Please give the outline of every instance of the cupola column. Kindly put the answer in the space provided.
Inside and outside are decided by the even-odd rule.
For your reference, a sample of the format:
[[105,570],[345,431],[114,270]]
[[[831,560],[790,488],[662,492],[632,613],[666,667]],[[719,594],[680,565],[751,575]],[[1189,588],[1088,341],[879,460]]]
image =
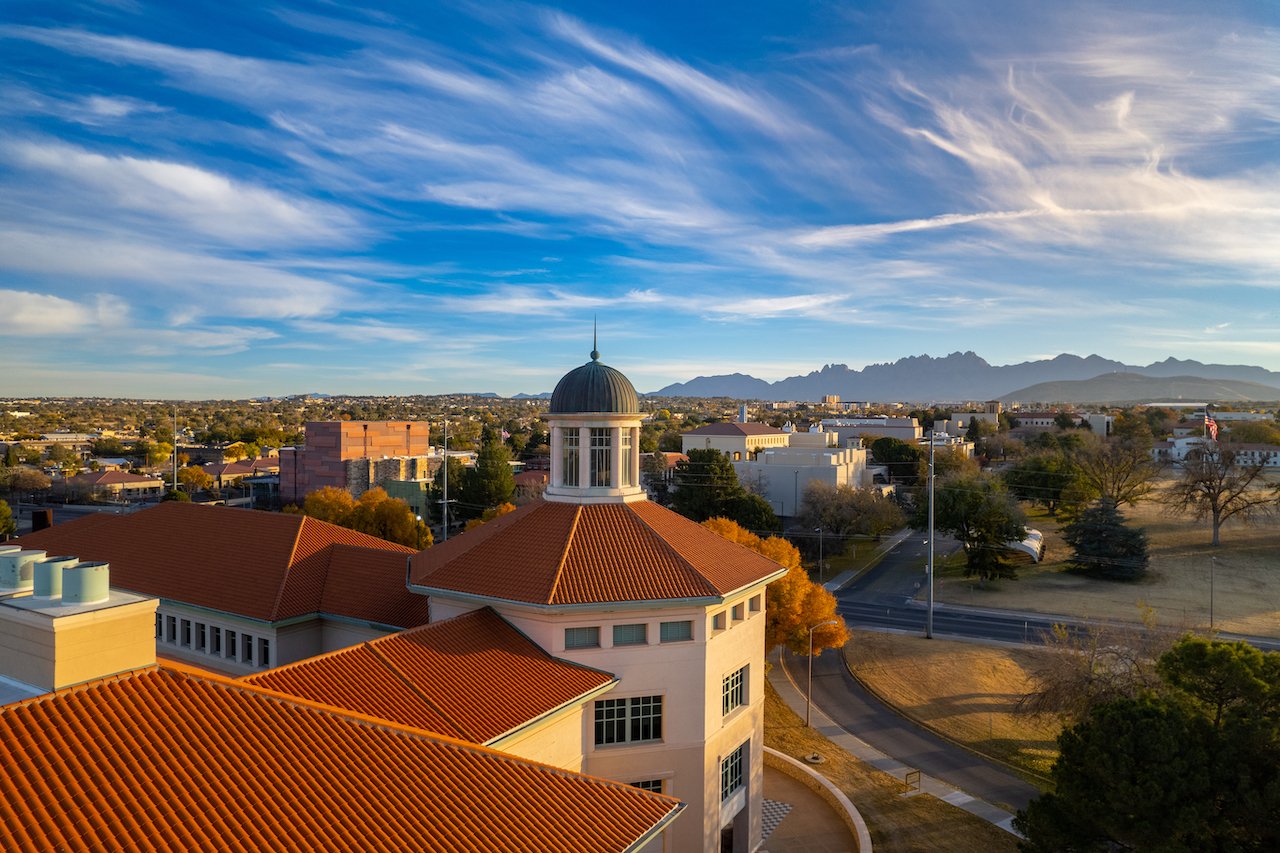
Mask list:
[[621,428],[616,426],[611,428],[610,433],[611,442],[610,449],[611,460],[610,469],[610,478],[609,487],[614,488],[620,488],[622,472],[621,467],[622,461]]
[[551,451],[551,464],[550,481],[552,485],[563,485],[563,428],[559,426],[552,426],[550,443]]
[[631,475],[630,486],[640,486],[640,464],[639,459],[640,453],[639,446],[640,427],[630,428],[631,442],[630,464],[631,470]]

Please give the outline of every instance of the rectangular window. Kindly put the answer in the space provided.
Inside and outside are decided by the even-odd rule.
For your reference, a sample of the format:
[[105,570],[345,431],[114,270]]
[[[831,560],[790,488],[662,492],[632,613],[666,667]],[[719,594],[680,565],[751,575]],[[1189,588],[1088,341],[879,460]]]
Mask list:
[[732,607],[732,617],[734,621],[741,621],[744,617],[744,603],[738,603]]
[[688,641],[693,639],[693,624],[691,620],[682,621],[662,622],[660,626],[660,639],[662,643]]
[[217,655],[222,655],[222,646],[221,642],[222,636],[220,627],[211,627],[210,632],[210,653]]
[[270,658],[270,641],[266,638],[260,638],[259,643],[259,654],[258,665],[265,668],[269,666]]
[[713,616],[713,622],[712,624],[713,630],[723,630],[725,627],[725,613],[721,612]]
[[191,647],[191,621],[185,619],[181,621],[181,645],[185,647]]
[[195,640],[196,638],[196,649],[200,651],[206,651],[206,627],[205,623],[196,623]]
[[730,799],[743,785],[743,768],[747,744],[745,743],[721,761],[721,790],[722,802]]
[[177,639],[177,621],[175,616],[167,616],[167,642],[172,643],[176,643]]
[[250,635],[242,635],[241,639],[242,653],[242,662],[249,663],[253,663],[253,637]]
[[155,618],[156,620],[155,635],[157,640],[163,639],[163,627],[164,619],[163,615],[157,613]]
[[238,654],[237,649],[237,635],[235,631],[227,630],[226,635],[226,657],[233,660],[237,658]]
[[631,480],[633,452],[632,446],[631,429],[623,428],[620,435],[621,455],[619,478],[619,486],[628,487],[634,485]]
[[727,715],[736,708],[745,704],[745,682],[747,667],[743,668],[723,678],[722,685],[722,715]]
[[565,629],[565,649],[595,648],[600,646],[599,627],[582,627]]
[[642,623],[630,624],[613,626],[613,642],[614,646],[642,644],[647,643],[647,623]]
[[749,608],[750,612],[759,612],[761,608],[761,595],[757,595],[749,598]]
[[595,487],[607,487],[611,485],[611,436],[612,430],[607,428],[590,428],[590,446],[589,450],[590,472],[589,485]]
[[662,739],[662,695],[624,699],[596,700],[595,705],[595,745],[601,745],[658,740]]
[[580,479],[579,432],[577,428],[562,429],[562,439],[563,457],[562,461],[563,477],[563,485],[569,487],[577,487],[581,486]]
[[663,794],[663,780],[659,779],[657,780],[649,780],[630,783],[630,786],[638,788],[642,790]]

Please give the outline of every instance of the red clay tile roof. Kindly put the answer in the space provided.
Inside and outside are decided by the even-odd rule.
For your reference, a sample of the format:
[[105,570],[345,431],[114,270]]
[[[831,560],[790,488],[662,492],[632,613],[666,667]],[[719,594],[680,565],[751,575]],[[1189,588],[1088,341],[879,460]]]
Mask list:
[[682,436],[694,435],[703,436],[739,436],[762,435],[786,435],[784,431],[766,424],[750,422],[733,422],[729,423],[713,423],[682,433]]
[[623,504],[582,505],[543,501],[533,502],[415,556],[411,559],[410,581],[414,586],[542,605],[559,605],[717,597],[786,572],[784,568],[751,550],[728,541],[676,513],[644,500]]
[[0,849],[16,851],[61,850],[85,853],[104,851],[452,851],[482,853],[499,850],[616,852],[626,850],[684,808],[673,798],[515,758],[480,746],[342,712],[179,666],[121,676],[0,708]]
[[155,484],[164,485],[161,480],[154,478],[116,470],[118,471],[108,471],[90,472],[69,477],[66,481],[68,485],[91,485],[136,484]]
[[307,517],[243,509],[168,502],[125,516],[91,515],[24,536],[18,541],[25,547],[111,563],[113,587],[271,622],[319,612],[403,628],[427,622],[427,599],[405,589],[406,562],[413,549]]
[[553,658],[492,610],[484,608],[457,617],[377,639],[361,645],[245,677],[245,682],[302,698],[477,743],[491,743],[534,720],[617,681],[611,674]]

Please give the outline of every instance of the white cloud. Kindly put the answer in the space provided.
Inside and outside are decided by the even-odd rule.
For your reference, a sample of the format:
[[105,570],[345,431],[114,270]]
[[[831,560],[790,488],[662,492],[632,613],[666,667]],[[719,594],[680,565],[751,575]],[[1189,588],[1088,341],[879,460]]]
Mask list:
[[57,296],[14,290],[0,290],[0,306],[5,319],[0,325],[0,335],[42,336],[63,334],[77,331],[93,323],[95,319],[94,312],[81,304]]

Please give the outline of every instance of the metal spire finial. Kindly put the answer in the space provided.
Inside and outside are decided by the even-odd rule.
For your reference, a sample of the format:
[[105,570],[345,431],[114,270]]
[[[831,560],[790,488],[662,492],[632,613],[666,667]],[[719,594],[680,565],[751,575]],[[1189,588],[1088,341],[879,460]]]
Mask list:
[[597,321],[595,316],[593,314],[593,349],[590,355],[593,362],[594,361],[598,361],[599,358],[597,334]]

